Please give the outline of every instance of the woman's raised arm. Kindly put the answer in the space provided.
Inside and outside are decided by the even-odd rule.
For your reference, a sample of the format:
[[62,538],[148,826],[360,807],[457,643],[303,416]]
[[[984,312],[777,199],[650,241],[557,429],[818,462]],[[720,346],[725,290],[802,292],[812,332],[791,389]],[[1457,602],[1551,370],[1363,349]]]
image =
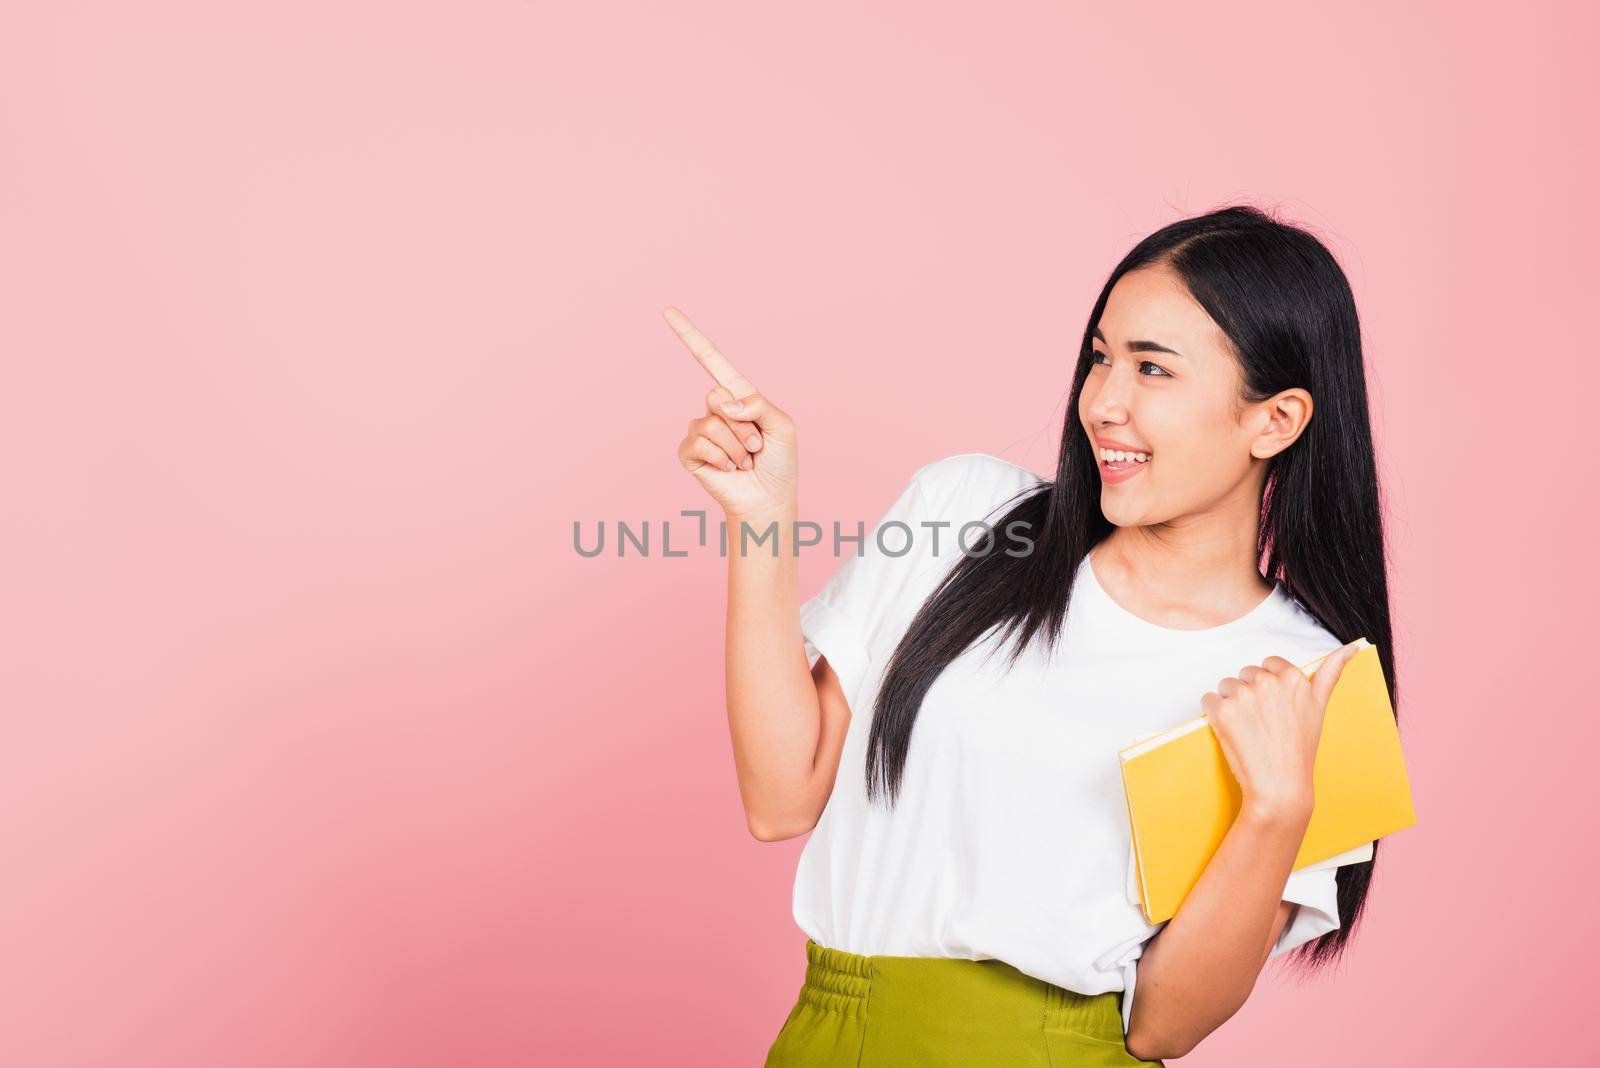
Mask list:
[[814,677],[804,652],[797,588],[798,561],[794,544],[798,463],[795,424],[785,412],[763,396],[677,308],[667,307],[662,316],[717,385],[706,395],[706,414],[691,420],[678,449],[679,460],[723,509],[728,538],[729,592],[726,626],[726,685],[730,733],[740,792],[750,830],[759,840],[770,841],[802,834],[814,825],[832,785],[848,715],[837,680],[825,685],[832,671],[820,660]]

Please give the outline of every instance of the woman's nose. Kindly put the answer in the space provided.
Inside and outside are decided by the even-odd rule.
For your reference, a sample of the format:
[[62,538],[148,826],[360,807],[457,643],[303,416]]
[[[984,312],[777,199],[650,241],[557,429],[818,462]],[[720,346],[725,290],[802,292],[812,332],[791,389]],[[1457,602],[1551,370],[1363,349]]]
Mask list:
[[1131,380],[1120,368],[1113,368],[1100,381],[1089,403],[1088,413],[1092,420],[1103,422],[1118,422],[1126,420]]

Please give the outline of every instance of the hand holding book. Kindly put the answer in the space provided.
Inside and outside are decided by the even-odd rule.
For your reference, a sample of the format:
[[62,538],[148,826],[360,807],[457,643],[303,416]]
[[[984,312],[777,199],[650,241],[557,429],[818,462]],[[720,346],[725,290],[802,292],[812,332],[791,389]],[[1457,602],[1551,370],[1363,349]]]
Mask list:
[[1346,663],[1360,649],[1364,639],[1357,639],[1326,657],[1311,679],[1291,661],[1275,655],[1220,681],[1216,690],[1203,695],[1200,704],[1242,794],[1242,805],[1276,813],[1286,812],[1310,818],[1314,800],[1314,767],[1327,702]]
[[[1295,745],[1313,744],[1311,816],[1293,869],[1299,871],[1369,846],[1373,841],[1416,822],[1393,709],[1376,647],[1362,639],[1295,670],[1316,680],[1324,666],[1338,668],[1317,688],[1313,685],[1288,705],[1299,719],[1293,728],[1267,734],[1248,718],[1263,715],[1261,706],[1235,701],[1234,716],[1223,710],[1221,732],[1234,740],[1250,738],[1229,757],[1209,712],[1131,746],[1119,753],[1142,904],[1151,924],[1170,919],[1198,879],[1245,804],[1247,779],[1255,798],[1282,797],[1285,783],[1304,771],[1281,774],[1261,767],[1286,752],[1297,760]],[[1254,690],[1258,677],[1236,680]],[[1261,688],[1296,686],[1282,679]]]

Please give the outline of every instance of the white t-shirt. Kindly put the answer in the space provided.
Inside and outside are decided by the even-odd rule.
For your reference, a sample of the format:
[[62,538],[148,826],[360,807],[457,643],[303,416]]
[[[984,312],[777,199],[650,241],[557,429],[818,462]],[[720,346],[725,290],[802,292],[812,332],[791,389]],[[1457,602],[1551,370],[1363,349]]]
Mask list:
[[[833,792],[799,859],[792,904],[797,925],[818,944],[855,953],[1003,960],[1029,975],[1085,995],[1122,990],[1124,1029],[1131,1017],[1137,958],[1163,925],[1150,925],[1128,894],[1132,852],[1117,753],[1138,739],[1200,715],[1199,699],[1222,679],[1273,654],[1305,664],[1341,644],[1278,585],[1254,610],[1226,624],[1203,630],[1170,629],[1141,619],[1111,600],[1086,560],[1078,571],[1061,644],[1048,660],[1037,641],[1009,668],[1010,640],[998,647],[995,629],[946,668],[929,690],[916,720],[896,810],[866,800],[864,766],[873,705],[888,659],[929,592],[962,558],[957,538],[964,523],[992,521],[1002,549],[1024,550],[997,525],[1015,494],[1042,483],[1034,472],[987,454],[964,452],[921,467],[877,527],[896,520],[908,528],[869,533],[860,548],[844,543],[845,560],[821,590],[800,608],[809,663],[825,654],[839,677],[852,713]],[[1334,868],[1291,873],[1281,899],[1299,904],[1272,952],[1275,957],[1339,926]],[[975,546],[983,530],[972,526],[960,545]]]

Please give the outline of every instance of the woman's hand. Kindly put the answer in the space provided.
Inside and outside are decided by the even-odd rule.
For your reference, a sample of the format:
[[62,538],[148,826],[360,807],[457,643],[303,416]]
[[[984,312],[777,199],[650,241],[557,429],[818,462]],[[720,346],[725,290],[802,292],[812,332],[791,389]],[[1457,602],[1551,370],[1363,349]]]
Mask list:
[[1313,771],[1327,701],[1344,666],[1359,648],[1357,641],[1342,646],[1322,661],[1309,679],[1296,665],[1277,655],[1242,669],[1237,677],[1222,678],[1216,691],[1202,697],[1201,706],[1243,791],[1243,805],[1277,816],[1310,817],[1314,801]]
[[[687,434],[678,445],[678,459],[724,510],[726,517],[737,521],[793,509],[796,498],[798,460],[794,420],[757,391],[679,309],[670,306],[662,310],[664,318],[702,366],[719,385],[706,395],[706,415],[689,421]],[[722,406],[732,402],[742,406],[732,412]]]

